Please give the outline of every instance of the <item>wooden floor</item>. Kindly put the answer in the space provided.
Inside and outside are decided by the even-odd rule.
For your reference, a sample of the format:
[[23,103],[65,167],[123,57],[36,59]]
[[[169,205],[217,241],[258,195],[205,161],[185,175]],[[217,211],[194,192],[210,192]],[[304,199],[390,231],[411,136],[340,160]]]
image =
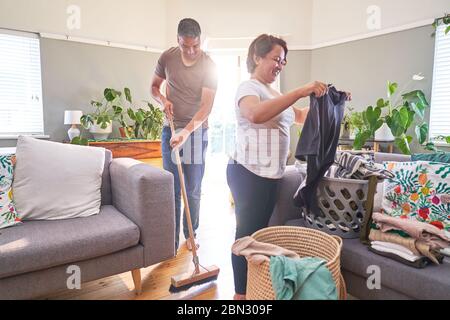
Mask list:
[[187,291],[175,294],[169,293],[170,280],[171,276],[185,272],[193,267],[191,254],[186,248],[183,236],[180,237],[180,247],[176,257],[159,264],[141,270],[142,280],[142,295],[135,296],[131,272],[121,274],[82,284],[81,290],[65,290],[42,298],[45,299],[93,299],[122,300],[191,299],[211,300],[215,299],[228,300],[232,299],[234,293],[233,278],[231,264],[231,246],[234,241],[235,222],[234,211],[229,200],[229,191],[226,183],[224,166],[218,164],[207,167],[203,185],[200,219],[200,225],[197,233],[200,246],[198,253],[200,258],[200,263],[205,266],[216,265],[221,269],[218,279],[214,282],[194,287]]

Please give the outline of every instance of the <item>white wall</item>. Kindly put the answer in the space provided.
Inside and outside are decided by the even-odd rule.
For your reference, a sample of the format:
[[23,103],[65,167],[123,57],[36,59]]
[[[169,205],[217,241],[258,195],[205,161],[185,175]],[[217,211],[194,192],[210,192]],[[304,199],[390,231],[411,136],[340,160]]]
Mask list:
[[367,12],[368,6],[375,5],[380,8],[381,20],[381,30],[405,25],[442,16],[446,13],[450,12],[450,0],[338,0],[313,0],[312,27],[312,37],[314,45],[326,42],[338,40],[349,37],[366,34],[378,30],[372,30],[368,28],[367,22],[370,15]]
[[[162,49],[166,47],[166,0],[0,0],[0,27],[35,32],[42,32],[60,34],[130,44],[144,45]],[[81,10],[81,29],[69,30],[67,26],[67,19],[70,15],[66,12],[69,5],[78,5]]]
[[[450,12],[450,0],[277,0],[116,0],[0,0],[0,27],[30,31],[63,34],[129,44],[144,45],[160,49],[176,44],[176,28],[180,18],[193,17],[199,21],[204,31],[204,37],[215,38],[209,46],[229,48],[237,47],[246,48],[251,39],[262,33],[281,34],[287,41],[290,48],[305,48],[327,42],[370,33],[367,24],[368,15],[367,8],[371,5],[378,5],[381,10],[381,30],[442,16],[446,12]],[[81,10],[81,30],[71,30],[67,29],[67,9],[69,5],[78,5]]]
[[[209,45],[222,46],[228,48],[243,47],[247,48],[251,39],[262,33],[270,33],[284,36],[290,46],[295,45],[306,45],[311,42],[312,10],[312,0],[230,0],[226,1],[220,0],[168,0],[167,31],[168,44],[173,46],[176,42],[176,31],[179,20],[186,17],[194,18],[202,25],[203,37],[223,39],[211,41]],[[222,38],[243,38],[248,38],[241,40],[233,39],[227,40]]]

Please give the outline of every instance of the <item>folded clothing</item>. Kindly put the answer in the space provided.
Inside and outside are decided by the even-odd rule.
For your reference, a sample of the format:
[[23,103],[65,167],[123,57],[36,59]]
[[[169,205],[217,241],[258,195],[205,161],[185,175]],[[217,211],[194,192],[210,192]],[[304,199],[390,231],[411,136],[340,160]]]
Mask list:
[[414,254],[409,250],[407,248],[403,247],[400,245],[384,242],[377,241],[373,241],[370,246],[378,251],[395,254],[396,255],[402,258],[411,262],[415,262],[422,257]]
[[416,220],[404,219],[389,216],[375,211],[372,215],[373,221],[382,232],[386,232],[392,230],[400,230],[405,232],[413,238],[424,241],[427,244],[434,250],[438,250],[450,247],[450,238],[446,232],[430,224],[424,223]]
[[396,244],[408,249],[413,254],[417,256],[423,256],[427,257],[436,264],[439,264],[435,252],[430,248],[432,247],[424,242],[425,241],[415,239],[408,236],[404,237],[400,235],[391,233],[391,232],[384,233],[379,230],[371,229],[369,236],[369,240],[374,241],[381,241],[387,243],[391,243]]
[[258,265],[262,264],[264,262],[269,262],[271,256],[284,256],[294,258],[299,258],[299,255],[293,251],[289,250],[273,244],[265,243],[256,241],[253,237],[248,236],[236,240],[232,247],[232,251],[234,255],[240,256],[244,256],[247,260],[250,263]]
[[374,253],[394,260],[401,263],[412,267],[419,268],[425,268],[429,263],[429,259],[425,257],[420,258],[417,260],[413,262],[407,260],[395,254],[394,254],[387,252],[380,251],[374,248],[369,246],[369,250]]

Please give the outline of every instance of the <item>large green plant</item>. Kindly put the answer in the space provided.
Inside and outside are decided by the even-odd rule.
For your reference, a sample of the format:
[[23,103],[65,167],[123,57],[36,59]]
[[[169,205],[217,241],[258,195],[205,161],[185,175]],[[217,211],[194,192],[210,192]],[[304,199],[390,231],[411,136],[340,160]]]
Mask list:
[[139,108],[136,111],[130,108],[127,111],[129,118],[134,121],[134,125],[128,126],[126,131],[128,135],[132,136],[134,138],[138,138],[154,140],[160,139],[161,135],[164,117],[164,113],[157,107],[153,106],[150,102],[146,101],[148,109]]
[[[103,129],[107,128],[108,125],[119,118],[123,110],[122,92],[109,88],[105,88],[102,101],[98,101],[92,100],[91,104],[94,109],[93,112],[82,116],[80,120],[84,128],[88,129],[92,125],[97,124]],[[130,90],[127,88],[124,89],[125,95],[127,100],[131,102],[131,98],[128,100],[130,96]]]
[[[360,149],[369,138],[374,137],[376,131],[385,123],[387,124],[395,138],[395,145],[405,154],[411,154],[411,150],[410,145],[414,138],[408,134],[409,129],[416,121],[415,133],[419,144],[428,150],[437,150],[432,142],[427,142],[428,130],[428,124],[424,122],[425,112],[429,105],[424,93],[420,90],[416,90],[404,93],[399,92],[400,96],[397,100],[393,100],[393,96],[398,92],[398,83],[387,82],[387,99],[380,98],[375,107],[369,106],[363,113],[363,118],[365,125],[365,129],[357,134],[354,145],[355,149]],[[385,109],[385,115],[382,114]]]

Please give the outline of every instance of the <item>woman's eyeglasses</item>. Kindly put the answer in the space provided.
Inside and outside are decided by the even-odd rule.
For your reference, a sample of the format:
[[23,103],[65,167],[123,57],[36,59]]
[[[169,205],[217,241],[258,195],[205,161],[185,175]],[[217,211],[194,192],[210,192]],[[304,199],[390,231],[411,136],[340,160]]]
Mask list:
[[273,61],[278,62],[276,63],[282,66],[286,66],[287,62],[287,60],[286,59],[282,59],[279,57],[275,58],[272,58]]

